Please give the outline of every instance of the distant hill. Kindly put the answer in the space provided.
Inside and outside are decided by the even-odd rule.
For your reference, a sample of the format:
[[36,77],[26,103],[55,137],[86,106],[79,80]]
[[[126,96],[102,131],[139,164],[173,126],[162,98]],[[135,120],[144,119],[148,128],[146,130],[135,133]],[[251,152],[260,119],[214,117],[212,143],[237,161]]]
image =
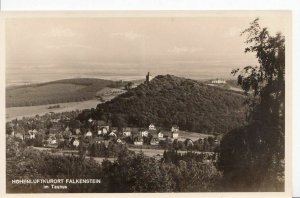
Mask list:
[[170,129],[171,125],[175,124],[179,125],[180,129],[210,134],[214,133],[218,134],[226,132],[243,124],[245,119],[245,115],[243,107],[243,103],[245,99],[242,94],[232,91],[206,85],[197,81],[178,77],[170,75],[159,75],[148,83],[144,83],[109,101],[98,105],[97,108],[92,110],[90,114],[84,111],[84,115],[80,115],[78,119],[85,119],[89,116],[99,119],[111,121],[114,126],[132,126],[145,127],[152,123],[164,128]]
[[67,102],[73,102],[89,100],[94,98],[97,92],[105,87],[118,88],[124,86],[126,82],[118,81],[113,81],[100,79],[88,78],[76,78],[72,79],[67,79],[54,81],[45,83],[26,85],[10,87],[6,88],[6,107],[11,107],[30,106],[51,104]]

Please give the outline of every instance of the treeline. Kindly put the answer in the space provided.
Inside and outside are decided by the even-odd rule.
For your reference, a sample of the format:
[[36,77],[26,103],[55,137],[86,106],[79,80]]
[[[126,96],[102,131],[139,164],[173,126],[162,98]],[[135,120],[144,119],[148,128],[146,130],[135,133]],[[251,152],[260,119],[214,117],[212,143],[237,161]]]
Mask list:
[[78,79],[69,79],[61,80],[45,83],[12,87],[6,88],[6,107],[10,107],[31,106],[40,105],[61,103],[70,102],[78,102],[88,100],[95,98],[96,92],[106,87],[116,88],[118,87],[122,87],[128,82],[118,81],[114,81],[98,79],[86,78],[80,78]]
[[245,118],[245,114],[243,108],[244,97],[240,94],[235,93],[230,91],[214,87],[208,86],[196,81],[177,77],[169,75],[164,76],[158,76],[148,83],[142,84],[136,87],[106,103],[98,105],[96,111],[91,111],[91,113],[79,118],[86,119],[91,116],[97,119],[106,120],[110,120],[114,126],[122,127],[125,126],[134,126],[143,127],[148,126],[151,122],[159,126],[169,129],[172,124],[178,124],[181,130],[185,130],[211,134],[213,133],[220,134],[242,125]]
[[218,152],[219,150],[219,143],[215,141],[215,138],[209,137],[208,138],[200,139],[197,140],[192,142],[190,139],[186,139],[185,141],[179,141],[175,139],[173,142],[167,140],[165,141],[161,141],[160,140],[159,145],[162,149],[171,150],[195,151],[208,152]]
[[[204,162],[200,157],[195,154],[193,156],[183,157],[176,163],[171,162],[164,162],[145,156],[141,153],[137,154],[125,152],[119,154],[118,158],[114,163],[104,159],[101,165],[97,163],[92,159],[88,159],[81,156],[62,156],[50,154],[32,149],[33,148],[23,146],[22,142],[18,142],[8,137],[6,150],[7,160],[7,175],[6,180],[8,193],[28,193],[45,192],[49,193],[66,192],[203,192],[218,191],[222,174],[217,170],[212,162]],[[70,178],[79,179],[101,179],[101,184],[69,184],[67,190],[59,190],[43,189],[41,184],[19,185],[15,185],[10,182],[14,179],[36,179],[41,178],[45,179],[49,178],[53,179],[57,178],[62,179]]]

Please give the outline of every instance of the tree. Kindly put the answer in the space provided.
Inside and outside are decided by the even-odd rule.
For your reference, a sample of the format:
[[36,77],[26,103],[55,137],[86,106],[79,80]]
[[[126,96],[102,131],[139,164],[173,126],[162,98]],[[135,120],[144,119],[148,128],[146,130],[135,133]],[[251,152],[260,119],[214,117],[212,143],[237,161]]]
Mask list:
[[132,88],[133,84],[132,82],[128,82],[125,86],[126,91],[127,90],[130,90]]
[[242,70],[236,69],[232,71],[232,75],[237,75],[238,84],[242,87],[245,93],[248,97],[247,104],[249,108],[247,116],[248,124],[245,126],[234,130],[225,135],[221,143],[220,152],[219,166],[224,173],[224,178],[229,188],[236,188],[233,190],[270,191],[282,191],[284,187],[284,120],[285,112],[284,108],[285,100],[285,82],[284,78],[285,72],[285,37],[278,32],[275,36],[271,36],[267,28],[260,27],[259,23],[259,19],[255,19],[246,30],[240,34],[247,35],[246,44],[250,45],[245,48],[245,53],[255,53],[258,60],[258,66],[245,66]]

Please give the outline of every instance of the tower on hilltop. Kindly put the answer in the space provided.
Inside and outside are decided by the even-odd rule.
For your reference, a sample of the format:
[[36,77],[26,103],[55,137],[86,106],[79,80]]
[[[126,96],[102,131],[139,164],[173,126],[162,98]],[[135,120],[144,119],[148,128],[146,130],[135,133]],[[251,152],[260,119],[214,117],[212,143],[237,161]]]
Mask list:
[[150,72],[148,72],[146,76],[146,81],[144,82],[149,83],[152,79],[152,75],[151,77]]

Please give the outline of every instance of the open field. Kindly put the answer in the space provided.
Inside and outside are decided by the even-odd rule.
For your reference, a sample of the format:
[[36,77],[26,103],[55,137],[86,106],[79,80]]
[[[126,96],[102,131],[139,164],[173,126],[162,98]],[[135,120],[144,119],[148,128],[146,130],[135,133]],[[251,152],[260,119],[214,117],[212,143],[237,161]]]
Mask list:
[[9,121],[16,118],[20,119],[23,117],[28,117],[38,115],[36,114],[41,115],[52,112],[56,113],[70,111],[76,110],[80,110],[94,108],[98,105],[96,104],[102,103],[98,100],[94,99],[93,100],[89,100],[80,102],[58,103],[56,103],[60,105],[60,108],[48,109],[49,105],[27,106],[29,107],[10,107],[6,108],[6,117],[7,121]]
[[180,135],[179,140],[183,140],[183,141],[188,138],[192,140],[193,141],[195,141],[199,139],[200,138],[215,137],[212,135],[200,133],[188,132],[184,131],[180,131]]
[[125,82],[113,81],[109,80],[86,78],[80,78],[76,79],[67,79],[49,82],[45,83],[16,86],[6,88],[6,107],[12,107],[31,106],[51,104],[61,103],[76,102],[85,101],[95,99],[96,93],[106,87],[111,88],[122,88]]

